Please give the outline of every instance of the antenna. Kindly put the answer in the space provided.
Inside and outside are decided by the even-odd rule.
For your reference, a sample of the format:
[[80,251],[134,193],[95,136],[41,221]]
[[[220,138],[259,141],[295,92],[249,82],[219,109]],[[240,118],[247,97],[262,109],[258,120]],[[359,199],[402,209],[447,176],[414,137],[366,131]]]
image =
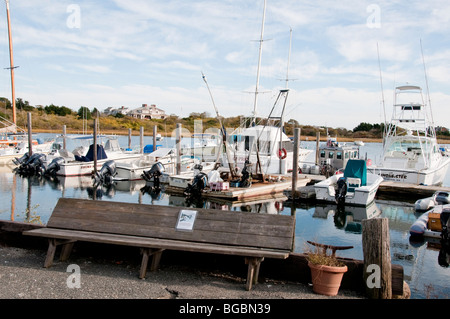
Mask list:
[[290,28],[290,35],[289,50],[288,59],[286,75],[286,80],[285,78],[286,84],[286,89],[288,89],[289,75],[290,60],[291,56],[292,37],[292,31],[293,31],[291,27]]
[[377,52],[378,56],[379,72],[381,89],[382,99],[382,103],[384,114],[384,121],[385,125],[383,134],[386,134],[387,130],[387,122],[386,117],[385,104],[384,91],[382,77],[381,65],[380,58],[378,42],[377,43]]
[[429,106],[431,118],[433,126],[434,126],[434,120],[431,105],[431,101],[429,89],[427,73],[426,68],[424,56],[422,42],[422,41],[420,38],[420,42],[422,58],[424,70],[425,80],[426,82],[427,94]]
[[257,105],[257,100],[259,85],[260,71],[261,65],[262,49],[262,45],[264,41],[263,37],[264,35],[264,30],[266,11],[266,0],[264,0],[264,6],[262,23],[261,30],[261,34],[259,42],[260,42],[259,49],[259,55],[257,71],[257,75],[255,92],[254,101],[254,106],[253,115],[252,126],[254,125],[256,121]]

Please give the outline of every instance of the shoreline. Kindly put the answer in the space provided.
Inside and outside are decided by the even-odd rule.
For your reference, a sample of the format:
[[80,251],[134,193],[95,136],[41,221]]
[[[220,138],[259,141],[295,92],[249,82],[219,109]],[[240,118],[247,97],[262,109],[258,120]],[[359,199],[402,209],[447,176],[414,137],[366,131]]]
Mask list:
[[[382,143],[384,139],[373,137],[364,137],[360,138],[352,137],[338,137],[338,142],[350,142],[361,141],[365,143]],[[124,130],[106,130],[101,133],[122,136],[128,136],[128,131]],[[57,130],[34,129],[34,134],[44,133],[51,134],[61,134],[61,131]],[[302,141],[309,141],[311,142],[316,141],[316,138],[311,136],[302,136],[301,134],[300,139]],[[437,141],[438,144],[450,144],[450,138],[448,139],[438,138]],[[75,130],[66,130],[67,134],[82,134],[82,132]],[[327,142],[327,137],[320,136],[320,142]],[[144,131],[144,136],[153,136],[153,132],[145,133]],[[158,133],[165,137],[170,137],[170,134],[162,133]],[[139,132],[134,133],[132,132],[131,136],[139,136]],[[182,134],[182,137],[190,137],[190,135],[186,134]]]

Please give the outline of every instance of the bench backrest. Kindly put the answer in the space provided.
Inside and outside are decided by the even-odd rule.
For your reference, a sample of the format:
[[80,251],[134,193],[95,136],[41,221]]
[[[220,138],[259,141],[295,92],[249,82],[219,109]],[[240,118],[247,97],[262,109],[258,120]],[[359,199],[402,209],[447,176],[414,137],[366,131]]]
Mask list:
[[[138,236],[166,239],[208,243],[286,250],[292,250],[295,225],[295,220],[294,216],[222,211],[218,210],[154,205],[66,198],[60,198],[48,222],[46,227],[65,229]],[[180,230],[177,227],[181,210],[197,212],[192,231]]]

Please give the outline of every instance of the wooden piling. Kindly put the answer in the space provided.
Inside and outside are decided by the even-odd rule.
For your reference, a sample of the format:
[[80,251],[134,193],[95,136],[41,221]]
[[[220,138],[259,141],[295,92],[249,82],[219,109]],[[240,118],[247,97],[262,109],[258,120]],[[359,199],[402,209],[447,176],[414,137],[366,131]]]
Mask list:
[[292,182],[292,188],[291,186],[292,192],[292,201],[294,202],[296,197],[297,187],[298,172],[299,160],[299,150],[300,132],[300,128],[295,128],[294,131],[294,144],[293,161]]
[[94,174],[98,173],[97,172],[97,119],[94,119],[93,137],[93,143],[94,147],[93,150],[94,170]]
[[392,299],[392,272],[390,250],[390,240],[388,220],[387,218],[375,218],[373,219],[367,219],[362,221],[362,240],[364,260],[364,266],[363,277],[365,284],[367,297],[374,299]]
[[66,138],[67,133],[66,130],[66,125],[63,125],[63,129],[62,133],[63,137],[63,149],[67,149],[67,148],[66,141],[67,143]]
[[180,174],[181,172],[181,141],[182,129],[182,125],[181,123],[177,123],[176,130],[176,155],[176,174]]
[[156,151],[156,139],[157,131],[157,127],[155,124],[153,127],[153,151]]
[[320,164],[319,157],[319,152],[320,136],[320,132],[317,132],[316,135],[316,149],[315,164],[318,165]]
[[140,148],[141,152],[139,153],[143,154],[144,152],[144,127],[141,126],[140,129]]
[[28,151],[30,158],[33,153],[32,146],[33,142],[32,141],[32,126],[31,113],[27,113],[28,131],[28,146],[29,150]]
[[131,142],[132,130],[130,129],[128,129],[128,148],[131,149],[131,145],[132,147]]

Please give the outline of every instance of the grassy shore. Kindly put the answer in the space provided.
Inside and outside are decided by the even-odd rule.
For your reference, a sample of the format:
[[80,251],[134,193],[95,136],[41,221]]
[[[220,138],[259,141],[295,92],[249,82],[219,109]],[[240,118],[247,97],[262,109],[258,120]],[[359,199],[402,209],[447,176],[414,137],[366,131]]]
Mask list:
[[[382,138],[364,138],[342,137],[338,137],[338,142],[350,142],[361,141],[365,143],[382,143]],[[105,134],[128,136],[128,130],[105,130],[100,133]],[[34,133],[40,133],[61,134],[63,130],[38,129],[33,129]],[[450,144],[450,138],[438,138],[438,144]],[[316,139],[315,137],[307,136],[300,136],[301,141],[315,141]],[[82,132],[78,130],[67,130],[67,134],[81,134]],[[151,131],[144,131],[144,136],[152,136],[153,132]],[[172,134],[167,134],[163,132],[157,132],[165,137],[170,137]],[[132,136],[139,136],[139,131],[132,131]],[[321,136],[319,140],[323,142],[327,140],[326,136]],[[182,137],[190,137],[190,135],[185,133]]]

